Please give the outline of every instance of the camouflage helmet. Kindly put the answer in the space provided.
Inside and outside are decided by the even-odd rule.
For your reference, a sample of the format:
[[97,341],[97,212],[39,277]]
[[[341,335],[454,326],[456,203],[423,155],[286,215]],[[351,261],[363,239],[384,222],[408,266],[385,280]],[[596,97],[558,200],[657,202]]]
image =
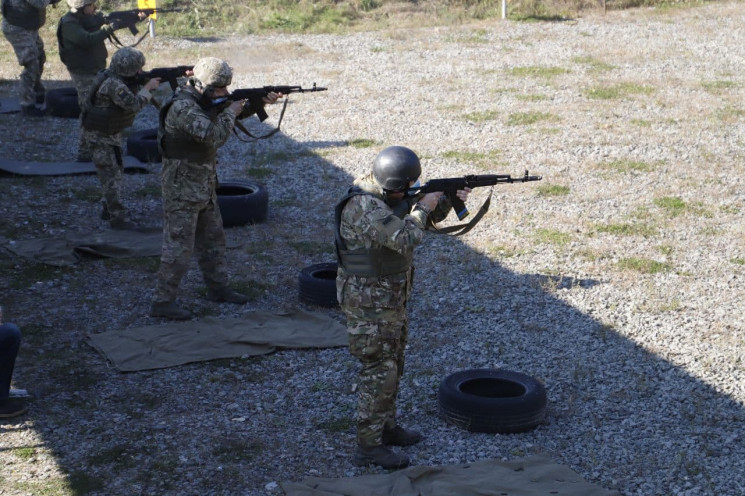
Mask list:
[[110,62],[109,69],[118,76],[127,77],[135,76],[142,68],[145,64],[145,58],[142,52],[132,47],[124,47],[117,50],[112,57]]
[[95,3],[97,0],[66,0],[66,2],[72,13],[74,13],[88,5]]
[[193,77],[198,88],[213,87],[225,87],[231,84],[232,78],[232,70],[226,62],[220,59],[213,57],[206,57],[197,61],[193,69]]
[[410,182],[418,179],[421,174],[421,167],[419,158],[411,149],[401,146],[392,146],[384,149],[375,157],[373,165],[373,175],[375,180],[384,190],[393,191],[401,191],[408,187]]

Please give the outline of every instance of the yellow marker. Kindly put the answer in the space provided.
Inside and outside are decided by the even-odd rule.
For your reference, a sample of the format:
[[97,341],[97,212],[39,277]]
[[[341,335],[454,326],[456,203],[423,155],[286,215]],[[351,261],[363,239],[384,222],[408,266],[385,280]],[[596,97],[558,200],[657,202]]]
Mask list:
[[[152,9],[157,9],[156,0],[138,0],[138,6],[137,8],[141,10]],[[157,16],[157,13],[153,13],[150,17],[152,20],[156,20]]]

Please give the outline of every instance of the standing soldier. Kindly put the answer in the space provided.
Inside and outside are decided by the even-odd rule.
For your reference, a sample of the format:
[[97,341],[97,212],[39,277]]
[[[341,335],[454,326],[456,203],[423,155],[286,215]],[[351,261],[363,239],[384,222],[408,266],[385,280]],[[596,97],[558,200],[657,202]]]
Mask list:
[[[107,23],[102,13],[97,12],[96,0],[65,0],[71,10],[60,19],[57,31],[58,47],[61,60],[68,70],[77,92],[78,101],[81,111],[89,97],[89,93],[98,73],[106,68],[108,53],[104,40],[119,27]],[[78,153],[78,161],[91,161],[91,154],[90,145],[84,141],[81,125]]]
[[23,116],[42,117],[46,113],[35,106],[44,102],[45,94],[45,89],[41,81],[44,65],[46,59],[43,41],[39,35],[39,30],[46,22],[46,6],[50,5],[56,5],[60,0],[2,0],[2,29],[3,33],[14,49],[18,62],[23,68],[19,80],[20,92],[19,98]]
[[[392,146],[381,151],[375,158],[371,174],[357,179],[350,190],[338,203],[335,210],[336,248],[339,265],[336,283],[338,299],[347,318],[350,352],[360,360],[358,413],[357,420],[357,445],[352,462],[360,466],[374,464],[387,468],[401,468],[410,464],[407,455],[391,450],[388,446],[409,446],[421,441],[421,434],[403,428],[396,421],[396,399],[404,366],[404,353],[408,338],[408,321],[406,306],[411,292],[414,248],[422,241],[428,220],[438,222],[444,219],[450,209],[450,201],[441,193],[435,192],[413,198],[407,197],[405,191],[416,183],[421,173],[420,160],[413,151],[401,146]],[[458,197],[466,201],[470,188],[457,192]]]
[[122,146],[122,131],[132,125],[137,113],[153,99],[150,90],[156,89],[160,82],[159,78],[149,80],[136,95],[139,84],[136,77],[145,64],[145,57],[138,49],[125,47],[117,51],[112,57],[109,69],[101,72],[92,87],[88,101],[84,102],[82,118],[84,141],[91,145],[92,157],[103,192],[103,218],[108,218],[113,229],[131,229],[135,227],[127,218],[121,201],[119,192],[123,171]]
[[[207,299],[242,304],[248,301],[247,297],[229,288],[225,252],[225,238],[220,210],[217,201],[217,151],[228,139],[236,119],[250,116],[254,111],[244,109],[244,101],[226,102],[229,93],[226,87],[232,82],[232,70],[226,62],[213,57],[199,59],[193,69],[193,74],[184,86],[179,87],[169,102],[163,105],[160,113],[158,139],[162,154],[162,190],[164,214],[163,248],[150,315],[184,321],[192,316],[190,312],[179,307],[175,302],[178,287],[195,251],[207,288]],[[275,103],[281,94],[271,93],[264,98],[264,103]]]

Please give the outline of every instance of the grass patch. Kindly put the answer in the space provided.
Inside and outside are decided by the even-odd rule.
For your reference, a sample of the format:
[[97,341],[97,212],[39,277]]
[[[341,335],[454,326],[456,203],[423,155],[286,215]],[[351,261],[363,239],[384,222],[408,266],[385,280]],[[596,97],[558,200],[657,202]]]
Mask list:
[[630,95],[637,95],[635,94],[647,95],[653,93],[655,88],[648,86],[626,82],[608,86],[598,86],[590,88],[586,91],[586,96],[591,99],[602,100],[607,100],[623,98]]
[[274,174],[274,172],[272,169],[265,167],[250,167],[246,169],[246,174],[251,177],[259,179],[268,177]]
[[72,273],[72,269],[65,267],[56,267],[44,264],[32,263],[28,263],[16,269],[14,276],[9,282],[11,289],[26,289],[37,283],[55,280],[67,274]]
[[471,31],[464,33],[460,33],[448,36],[446,41],[453,43],[489,43],[490,41],[487,36],[487,31],[484,29],[479,29]]
[[567,196],[571,189],[567,186],[558,185],[554,184],[543,184],[537,187],[537,192],[539,196],[550,197]]
[[301,241],[297,242],[289,242],[288,244],[299,253],[308,255],[325,254],[334,253],[333,245],[327,242],[305,241]]
[[644,224],[620,223],[618,224],[613,224],[599,225],[595,227],[596,232],[601,233],[606,233],[614,235],[627,236],[635,236],[650,237],[657,234],[657,230],[655,227]]
[[441,156],[446,159],[451,159],[463,163],[474,164],[480,168],[486,168],[492,165],[497,159],[500,152],[497,150],[493,150],[486,152],[480,152],[464,151],[453,150],[444,152]]
[[19,448],[11,449],[11,453],[22,460],[27,461],[32,458],[36,455],[36,448],[32,447],[23,447]]
[[102,193],[100,188],[91,186],[76,190],[73,192],[73,196],[78,200],[94,203],[100,201],[102,197]]
[[495,110],[487,110],[483,111],[469,113],[462,115],[463,119],[474,122],[484,122],[498,119],[499,112]]
[[730,262],[737,265],[745,265],[745,258],[734,258],[730,259]]
[[634,271],[646,274],[654,274],[670,270],[671,268],[670,264],[646,258],[630,257],[632,258],[624,258],[618,261],[618,265],[620,268]]
[[701,85],[705,90],[713,94],[719,95],[728,90],[733,89],[738,87],[738,84],[736,82],[728,80],[717,80],[715,81],[710,81],[702,82]]
[[359,139],[354,139],[347,142],[349,146],[360,149],[364,148],[368,148],[379,145],[377,141],[372,139],[367,139],[361,138]]
[[556,122],[561,120],[559,116],[546,112],[542,112],[533,111],[529,112],[523,112],[513,113],[509,115],[506,124],[510,126],[521,125],[531,125],[540,122]]
[[590,56],[579,56],[572,58],[572,62],[584,65],[588,67],[588,69],[594,72],[603,72],[612,70],[616,67],[612,65]]
[[520,77],[536,77],[549,79],[559,75],[570,73],[570,70],[560,67],[529,66],[522,67],[517,67],[506,70],[509,75]]
[[516,95],[516,99],[520,101],[525,101],[532,102],[543,101],[548,100],[548,96],[541,94],[533,94],[529,95]]
[[722,108],[717,109],[715,115],[717,120],[721,121],[725,123],[733,123],[739,121],[745,114],[745,110],[733,107],[729,105]]
[[262,453],[265,447],[261,441],[257,440],[225,439],[221,441],[213,440],[214,446],[212,450],[213,456],[222,463],[243,463],[252,461],[258,455]]
[[622,159],[598,164],[602,168],[612,170],[620,173],[637,172],[649,172],[654,170],[654,166],[646,162],[627,160]]
[[555,230],[545,229],[540,229],[536,231],[534,238],[539,242],[546,244],[551,244],[557,246],[563,246],[567,244],[572,241],[572,236],[568,233],[563,232]]
[[160,256],[152,256],[150,257],[114,258],[107,258],[103,260],[104,265],[109,268],[115,269],[132,270],[141,270],[148,273],[153,274],[157,273],[160,265]]
[[326,421],[320,422],[316,424],[316,429],[323,430],[327,432],[334,433],[341,433],[350,431],[354,427],[355,423],[350,417],[338,417],[340,418],[331,419]]
[[661,197],[653,200],[654,205],[658,206],[662,209],[671,217],[676,217],[684,213],[688,208],[688,206],[685,201],[678,197]]
[[157,198],[161,197],[162,193],[162,187],[158,184],[148,184],[137,190],[134,194],[135,197],[140,198],[145,198],[150,197]]

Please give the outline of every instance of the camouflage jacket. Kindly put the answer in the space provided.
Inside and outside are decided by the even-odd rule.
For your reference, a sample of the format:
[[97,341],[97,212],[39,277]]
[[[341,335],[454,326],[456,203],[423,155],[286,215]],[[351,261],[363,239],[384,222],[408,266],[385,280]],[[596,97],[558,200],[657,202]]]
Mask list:
[[[128,121],[151,101],[153,95],[146,89],[142,87],[136,95],[121,78],[105,70],[99,77],[101,82],[96,91],[92,93],[90,99],[84,111],[85,114],[95,114],[99,120],[106,120],[112,125],[112,129],[120,128],[124,123],[128,127],[132,123],[114,122],[121,119]],[[83,123],[86,135],[93,142],[103,143],[120,146],[122,139],[121,131],[108,132],[99,126],[89,126],[84,115]]]
[[[222,146],[229,139],[236,117],[235,112],[227,108],[215,116],[210,115],[199,103],[201,95],[192,86],[186,85],[179,88],[171,104],[164,107],[160,118],[159,141],[168,136],[180,139],[187,139],[215,148]],[[170,158],[164,154],[162,177],[163,198],[167,209],[172,205],[179,205],[185,203],[205,203],[211,201],[216,202],[216,188],[217,184],[216,161],[202,161],[185,158]]]
[[[416,208],[412,210],[416,199],[406,204],[406,212],[395,212],[383,199],[382,191],[370,174],[355,181],[354,185],[359,187],[368,194],[357,195],[349,199],[341,213],[340,234],[349,250],[365,248],[370,249],[385,247],[403,255],[412,257],[415,248],[423,239],[429,216],[424,210]],[[395,308],[403,305],[408,297],[412,274],[412,269],[400,273],[377,277],[369,277],[347,274],[341,266],[338,271],[337,284],[338,295],[342,306],[370,308]],[[450,209],[449,201],[443,199],[431,215],[434,221],[442,220]]]
[[46,23],[46,7],[52,3],[51,0],[2,0],[2,14],[5,22],[11,25],[28,30],[37,30]]

